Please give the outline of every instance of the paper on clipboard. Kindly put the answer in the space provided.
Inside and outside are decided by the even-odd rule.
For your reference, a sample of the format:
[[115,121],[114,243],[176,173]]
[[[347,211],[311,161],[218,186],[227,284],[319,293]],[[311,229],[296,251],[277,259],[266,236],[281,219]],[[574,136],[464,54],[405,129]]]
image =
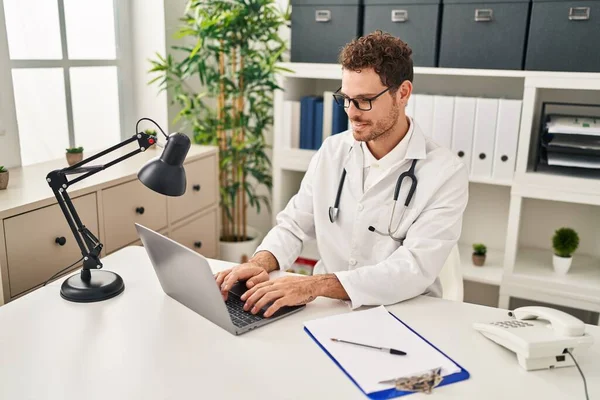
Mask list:
[[[384,384],[378,383],[385,380],[414,375],[438,367],[442,368],[441,376],[447,376],[460,371],[460,367],[392,316],[384,307],[380,306],[372,309],[333,316],[311,321],[305,322],[305,326],[313,336],[352,378],[361,389],[367,394],[392,388],[393,384]],[[329,339],[336,338],[382,347],[395,348],[406,352],[407,356],[399,356],[343,343],[336,343]]]

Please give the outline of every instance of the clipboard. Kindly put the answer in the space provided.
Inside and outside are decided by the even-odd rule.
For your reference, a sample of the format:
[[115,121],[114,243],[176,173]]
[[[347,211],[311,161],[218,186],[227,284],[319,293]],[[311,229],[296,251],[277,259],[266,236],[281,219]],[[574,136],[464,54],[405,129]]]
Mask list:
[[[358,388],[364,394],[369,398],[374,400],[389,399],[416,393],[412,391],[403,391],[392,388],[380,391],[370,393],[366,393],[356,381],[319,341],[310,331],[306,326],[304,330],[330,358]],[[442,381],[435,387],[440,387],[465,380],[470,377],[470,373],[465,369],[417,332],[389,311],[388,312],[391,316],[418,337],[458,367],[459,371],[444,377]]]

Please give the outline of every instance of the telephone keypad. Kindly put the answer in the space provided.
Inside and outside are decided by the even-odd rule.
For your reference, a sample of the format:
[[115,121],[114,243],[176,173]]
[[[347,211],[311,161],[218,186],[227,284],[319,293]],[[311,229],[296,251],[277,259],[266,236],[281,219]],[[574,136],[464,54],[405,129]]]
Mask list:
[[534,326],[533,324],[526,322],[518,320],[507,320],[509,321],[504,321],[494,322],[490,324],[495,325],[504,328],[512,328],[529,327]]

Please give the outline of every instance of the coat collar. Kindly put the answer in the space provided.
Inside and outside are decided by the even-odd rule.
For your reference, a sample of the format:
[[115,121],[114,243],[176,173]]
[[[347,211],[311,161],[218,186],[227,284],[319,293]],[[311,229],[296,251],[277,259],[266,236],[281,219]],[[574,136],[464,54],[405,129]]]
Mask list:
[[[353,139],[351,131],[348,140],[350,147],[349,152],[344,163],[344,167],[347,171],[347,175],[345,185],[348,185],[351,192],[357,200],[363,196],[363,170],[365,163],[363,152],[360,147],[363,143]],[[409,131],[413,130],[407,147],[405,157],[389,167],[395,167],[402,164],[407,160],[422,159],[426,159],[426,138],[420,127],[416,124],[412,118],[408,117],[410,124]]]

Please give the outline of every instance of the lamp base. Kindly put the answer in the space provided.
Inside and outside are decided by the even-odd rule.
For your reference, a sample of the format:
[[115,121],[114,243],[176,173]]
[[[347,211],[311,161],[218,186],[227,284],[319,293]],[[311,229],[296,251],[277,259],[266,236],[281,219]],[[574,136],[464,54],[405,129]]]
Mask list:
[[64,281],[60,290],[61,297],[69,301],[85,303],[103,301],[115,297],[124,291],[124,283],[122,278],[114,272],[102,270],[91,270],[91,278],[88,282],[81,279],[81,274],[74,275]]

